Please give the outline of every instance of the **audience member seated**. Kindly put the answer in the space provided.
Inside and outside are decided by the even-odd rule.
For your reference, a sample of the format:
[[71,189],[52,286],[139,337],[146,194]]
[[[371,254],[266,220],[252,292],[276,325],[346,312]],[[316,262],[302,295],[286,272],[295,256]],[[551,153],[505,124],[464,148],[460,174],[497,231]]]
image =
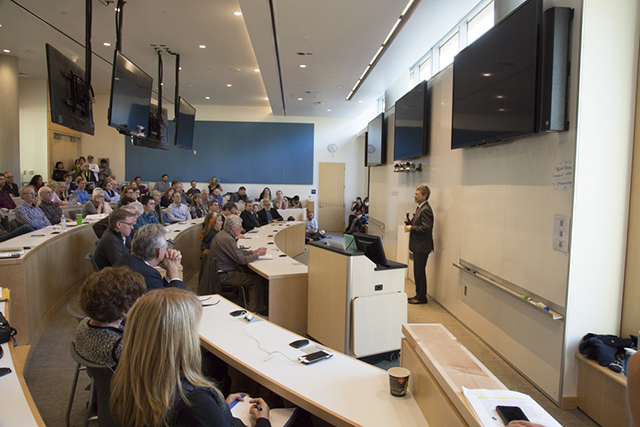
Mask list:
[[347,233],[350,229],[352,224],[359,212],[363,211],[363,205],[361,197],[356,197],[356,200],[351,203],[351,207],[350,210],[354,213],[350,214],[350,215],[348,219],[347,226],[345,229],[345,233]]
[[257,213],[253,209],[253,204],[251,201],[247,201],[244,206],[244,210],[240,214],[242,221],[244,231],[249,231],[254,229],[260,227],[260,224]]
[[276,198],[272,201],[273,206],[277,209],[281,209],[282,210],[287,209],[288,204],[288,200],[283,194],[281,190],[277,190],[276,194]]
[[174,186],[176,192],[180,194],[181,196],[181,203],[187,206],[191,205],[192,201],[192,199],[185,193],[184,188],[182,183],[177,182]]
[[105,200],[105,195],[104,191],[100,188],[93,189],[91,200],[84,205],[82,211],[83,218],[88,215],[103,214],[108,214],[112,212],[112,209],[109,205]]
[[75,189],[73,194],[77,194],[79,196],[77,200],[78,205],[79,204],[84,204],[90,201],[90,197],[88,193],[85,189],[86,185],[86,183],[85,179],[80,176],[79,175],[76,179],[76,189]]
[[30,181],[28,185],[34,186],[33,187],[37,190],[35,191],[39,191],[44,185],[43,177],[40,175],[34,175]]
[[165,190],[161,197],[161,201],[160,204],[162,208],[167,208],[171,205],[172,201],[172,197],[175,191],[174,187],[169,187],[169,188]]
[[123,200],[126,198],[134,201],[138,200],[135,197],[133,189],[130,188],[126,186],[123,186],[123,187],[120,200],[118,202],[118,207],[120,207],[124,205]]
[[80,158],[74,161],[74,166],[70,172],[71,173],[74,175],[74,180],[82,171],[82,166]]
[[[131,199],[125,199],[126,204],[122,206],[122,209],[125,209],[135,215],[136,222],[138,217],[142,214],[143,210],[142,204]],[[93,224],[92,228],[97,237],[101,238],[104,233],[109,227],[109,217],[105,217],[98,221]],[[132,233],[125,237],[125,245],[130,251],[131,245]]]
[[75,183],[73,180],[73,174],[69,173],[64,175],[64,182],[61,184],[64,184],[64,192],[65,200],[68,200],[69,197],[75,190],[77,188]]
[[155,213],[156,202],[150,195],[146,195],[141,197],[140,203],[142,204],[143,209],[143,213],[139,216],[132,232],[135,236],[136,231],[141,227],[148,224],[160,224],[160,223]]
[[212,212],[210,216],[205,217],[205,221],[203,223],[203,229],[200,236],[201,244],[201,250],[203,251],[210,248],[210,244],[212,240],[222,229],[223,224],[221,212]]
[[5,179],[5,183],[3,189],[5,191],[12,195],[14,197],[20,197],[19,190],[18,186],[14,183],[14,178],[11,172],[5,172],[4,175]]
[[130,253],[125,245],[126,237],[129,236],[136,223],[136,215],[123,207],[112,212],[109,217],[109,226],[100,239],[98,244],[94,253],[94,260],[100,269],[115,265],[121,257]]
[[192,198],[192,203],[189,207],[189,211],[192,219],[205,217],[207,213],[207,208],[202,202],[202,195],[199,193],[195,193]]
[[221,196],[219,188],[214,188],[213,191],[210,196],[210,200],[218,202],[219,206],[223,206],[224,202],[223,201],[223,197]]
[[[97,175],[99,171],[99,167],[94,161],[94,156],[92,155],[88,155],[87,159],[87,163],[91,172],[95,174],[96,181],[97,183],[98,177]],[[84,165],[83,163],[83,167],[84,169]]]
[[[362,204],[355,213],[355,216],[351,222],[349,227],[347,233],[351,234],[355,232],[364,232],[365,228],[364,226],[368,223],[368,208],[369,202],[367,196]],[[354,217],[352,215],[350,218]]]
[[152,190],[156,190],[160,192],[160,193],[164,193],[167,189],[171,187],[170,183],[168,181],[168,176],[167,174],[163,174],[161,178],[161,181],[157,182],[156,183],[152,189]]
[[40,229],[51,225],[51,223],[42,210],[35,206],[36,192],[34,187],[30,185],[26,185],[20,191],[20,195],[24,202],[15,209],[15,218],[20,225],[29,225],[34,229]]
[[45,186],[50,188],[52,192],[52,197],[51,201],[57,205],[55,206],[61,206],[66,204],[58,195],[56,189],[59,183],[52,179],[49,179],[45,185]]
[[[219,180],[215,176],[210,179],[208,186],[209,194],[211,195],[213,194],[213,190],[214,188],[218,188],[221,194],[224,191],[221,185]],[[219,204],[222,205],[222,203]]]
[[38,206],[42,211],[51,224],[59,224],[63,215],[62,209],[53,201],[53,192],[51,188],[44,186],[38,192],[40,200],[40,205]]
[[84,163],[82,173],[78,176],[83,178],[89,185],[92,190],[94,185],[96,182],[97,184],[97,177],[95,173],[90,170],[90,164],[88,163]]
[[117,191],[113,188],[112,179],[108,178],[104,181],[103,187],[105,194],[105,200],[110,203],[113,202],[117,202],[120,200],[120,196]]
[[55,168],[52,174],[52,179],[59,182],[64,181],[64,175],[68,173],[64,168],[64,166],[63,162],[59,161],[55,164]]
[[265,187],[261,193],[258,199],[260,201],[264,200],[266,198],[270,200],[271,202],[272,198],[272,197],[270,189],[267,187]]
[[306,243],[309,241],[316,241],[321,239],[322,237],[318,230],[318,226],[317,222],[314,217],[314,212],[310,210],[307,214],[307,218],[305,222],[305,235]]
[[302,203],[301,205],[300,199],[298,195],[295,195],[294,197],[290,199],[288,204],[287,209],[301,209],[302,207]]
[[11,231],[10,230],[9,222],[7,217],[0,211],[0,243],[18,236],[35,230],[29,225],[23,225]]
[[229,201],[237,203],[237,202],[241,202],[245,203],[249,200],[248,199],[246,192],[246,188],[243,186],[241,186],[236,193],[232,193],[230,197]]
[[161,200],[162,194],[157,190],[153,190],[149,193],[153,198],[155,203],[155,207],[154,212],[160,224],[163,225],[170,222],[168,218],[164,214],[162,211]]
[[[164,228],[158,224],[149,224],[138,229],[132,240],[132,247],[131,254],[127,254],[118,261],[115,266],[120,267],[125,266],[136,272],[140,273],[144,277],[148,292],[155,289],[161,289],[167,287],[177,287],[183,289],[187,288],[180,278],[179,270],[180,262],[182,258],[180,251],[171,249],[167,249],[167,245]],[[162,277],[156,266],[163,268],[166,272],[166,277]]]
[[282,216],[278,213],[277,209],[273,208],[270,200],[266,198],[262,200],[263,209],[258,212],[258,218],[261,225],[264,225],[272,223],[283,220]]
[[117,365],[122,352],[122,338],[124,330],[123,321],[126,317],[131,307],[146,291],[144,279],[140,274],[124,268],[107,268],[89,275],[82,285],[80,291],[79,301],[82,311],[87,315],[76,328],[74,341],[77,353],[90,362],[108,367],[113,367]]
[[3,208],[11,210],[15,209],[16,205],[12,197],[12,194],[5,188],[6,180],[4,175],[0,174],[0,208]]
[[172,204],[168,207],[167,211],[167,215],[170,221],[173,223],[184,221],[191,219],[191,215],[187,206],[181,203],[181,194],[177,191],[173,193],[172,200]]
[[60,200],[63,205],[67,205],[66,204],[68,198],[66,194],[66,183],[64,182],[58,182],[55,187],[54,194],[58,200]]
[[201,194],[201,192],[197,187],[196,189],[197,183],[195,180],[192,180],[190,184],[191,186],[191,188],[187,191],[187,195],[191,197],[193,197],[194,194]]
[[101,180],[106,180],[111,174],[112,173],[110,167],[109,167],[106,159],[101,159],[100,161],[100,165],[98,171],[98,179]]
[[222,207],[220,211],[222,215],[222,219],[223,225],[226,220],[227,217],[231,215],[236,215],[238,214],[237,209],[237,205],[232,202],[228,202],[221,206]]
[[211,242],[210,255],[214,257],[217,263],[218,272],[218,278],[221,284],[237,286],[242,286],[246,289],[248,296],[248,310],[258,312],[265,310],[263,291],[265,287],[264,279],[248,268],[247,264],[256,260],[261,256],[266,254],[266,248],[258,248],[252,251],[239,249],[237,245],[237,238],[242,234],[242,221],[238,215],[229,215],[224,224],[223,231],[219,232]]
[[[124,336],[124,351],[111,385],[111,411],[122,426],[170,426],[174,427],[219,426],[244,426],[241,420],[233,418],[228,406],[231,402],[243,400],[240,393],[229,395],[225,401],[224,396],[202,372],[202,357],[199,342],[198,330],[202,313],[202,303],[194,294],[174,289],[167,289],[148,293],[137,302],[130,311]],[[256,420],[255,427],[270,427],[269,407],[263,399],[251,399],[251,414]]]

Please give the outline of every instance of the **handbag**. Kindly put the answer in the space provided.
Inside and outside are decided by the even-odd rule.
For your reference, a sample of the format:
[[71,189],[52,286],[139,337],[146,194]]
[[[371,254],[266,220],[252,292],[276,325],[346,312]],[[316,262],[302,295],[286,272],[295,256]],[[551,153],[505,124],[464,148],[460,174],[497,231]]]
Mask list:
[[13,338],[17,333],[16,329],[10,326],[9,322],[7,321],[2,312],[0,312],[0,345],[8,342],[12,339],[16,340]]

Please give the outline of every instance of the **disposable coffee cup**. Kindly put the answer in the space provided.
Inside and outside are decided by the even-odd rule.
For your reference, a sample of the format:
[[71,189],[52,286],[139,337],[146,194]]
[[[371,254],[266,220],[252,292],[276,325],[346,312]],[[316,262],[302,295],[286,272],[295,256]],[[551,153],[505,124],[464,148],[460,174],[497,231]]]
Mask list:
[[82,225],[82,214],[76,214],[76,219],[77,225]]
[[406,394],[409,380],[410,372],[408,369],[400,367],[393,367],[388,370],[390,385],[390,392],[392,396],[397,397],[404,397]]

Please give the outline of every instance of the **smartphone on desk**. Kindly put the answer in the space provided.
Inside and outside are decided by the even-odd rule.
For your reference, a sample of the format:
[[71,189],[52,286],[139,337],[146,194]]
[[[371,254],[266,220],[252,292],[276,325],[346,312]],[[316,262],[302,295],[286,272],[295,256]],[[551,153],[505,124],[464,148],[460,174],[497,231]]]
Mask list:
[[514,406],[496,406],[496,410],[502,419],[506,426],[512,421],[529,421],[529,420],[524,413],[520,407]]
[[332,357],[333,353],[328,352],[324,350],[321,350],[316,352],[308,354],[301,356],[298,358],[302,363],[307,364],[315,363],[315,362]]

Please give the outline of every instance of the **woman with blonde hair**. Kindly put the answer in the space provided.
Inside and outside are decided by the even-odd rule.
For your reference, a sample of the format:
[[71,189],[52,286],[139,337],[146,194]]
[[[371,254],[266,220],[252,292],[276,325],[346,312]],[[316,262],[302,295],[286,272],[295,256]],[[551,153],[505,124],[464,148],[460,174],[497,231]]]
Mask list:
[[109,214],[112,212],[112,208],[110,206],[105,200],[105,194],[103,188],[95,188],[92,193],[91,199],[89,202],[85,203],[81,212],[83,216],[97,214]]
[[[128,315],[121,358],[111,384],[111,411],[122,426],[156,427],[165,426],[173,427],[190,426],[240,426],[245,424],[231,416],[228,404],[237,400],[243,400],[240,394],[229,395],[226,400],[210,381],[202,374],[201,367],[202,358],[199,343],[198,329],[202,313],[202,303],[194,294],[175,288],[166,288],[149,292],[135,303]],[[269,408],[263,399],[250,399],[252,416],[256,419],[256,427],[269,427]]]

